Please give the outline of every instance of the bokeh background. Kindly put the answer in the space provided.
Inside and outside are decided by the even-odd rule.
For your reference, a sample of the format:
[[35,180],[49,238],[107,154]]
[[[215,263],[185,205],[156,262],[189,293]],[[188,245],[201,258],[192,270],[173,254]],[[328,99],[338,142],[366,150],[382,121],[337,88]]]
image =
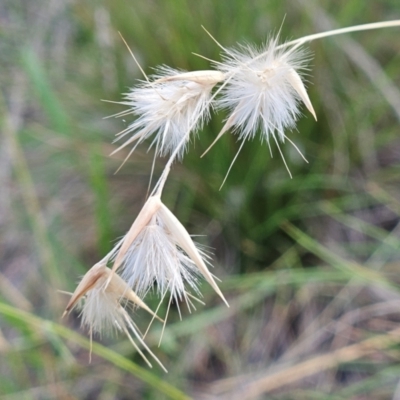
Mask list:
[[[400,399],[400,252],[400,28],[363,32],[319,40],[306,46],[313,55],[308,79],[309,95],[319,118],[316,123],[305,109],[296,131],[288,133],[310,161],[307,165],[287,142],[282,148],[294,178],[290,179],[274,145],[272,159],[267,146],[256,139],[245,144],[223,189],[217,190],[239,146],[234,135],[226,134],[203,159],[198,158],[220,130],[225,114],[218,112],[200,134],[182,163],[174,167],[164,193],[164,202],[202,243],[212,248],[216,275],[231,306],[228,310],[205,283],[202,287],[206,304],[190,315],[185,309],[182,323],[173,307],[161,347],[157,348],[161,327],[155,323],[146,341],[170,371],[167,376],[157,366],[149,370],[124,336],[97,338],[90,363],[88,333],[80,328],[79,313],[60,319],[69,296],[60,291],[73,291],[79,277],[104,256],[127,230],[145,201],[153,153],[141,145],[120,172],[114,173],[127,153],[121,152],[111,157],[113,136],[130,122],[130,118],[103,118],[123,110],[123,106],[101,100],[117,101],[142,76],[118,34],[122,34],[148,74],[159,64],[188,70],[209,69],[209,62],[192,54],[196,53],[220,61],[220,50],[201,28],[202,24],[226,47],[245,42],[260,45],[280,28],[283,41],[339,27],[400,18],[399,0],[368,2],[361,0],[332,0],[320,2],[309,0],[201,0],[97,0],[1,0],[0,9],[0,399],[8,399],[338,399]],[[135,321],[144,329],[149,319],[138,310]],[[160,158],[154,168],[158,177],[166,160]],[[155,309],[157,298],[146,299]]]

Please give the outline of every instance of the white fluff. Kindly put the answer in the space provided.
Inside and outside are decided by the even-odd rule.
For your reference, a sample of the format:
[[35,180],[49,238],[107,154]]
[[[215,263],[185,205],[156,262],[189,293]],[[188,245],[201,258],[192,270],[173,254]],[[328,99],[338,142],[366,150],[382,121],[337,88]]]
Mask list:
[[257,130],[261,129],[263,139],[270,140],[271,136],[276,140],[276,134],[282,142],[285,137],[284,131],[288,128],[294,128],[300,114],[299,107],[300,100],[304,101],[310,110],[311,103],[306,101],[307,95],[302,82],[298,73],[305,70],[307,58],[303,50],[277,46],[277,37],[269,41],[261,51],[249,45],[226,51],[223,62],[217,66],[227,77],[227,82],[222,91],[222,96],[216,100],[218,108],[228,109],[230,114],[222,131],[232,128],[239,134],[239,139],[249,139],[253,138]]
[[[151,145],[156,144],[156,155],[164,156],[173,152],[186,134],[186,143],[189,139],[189,131],[195,132],[200,129],[205,121],[209,119],[209,113],[211,90],[217,82],[212,79],[200,79],[192,74],[180,71],[167,67],[160,67],[152,82],[144,81],[125,95],[124,101],[120,103],[129,106],[129,110],[119,115],[135,114],[138,118],[118,135],[117,141],[126,136],[132,134],[118,150],[132,143],[138,144],[154,135],[153,141]],[[182,158],[185,151],[185,144],[179,148],[178,157]],[[181,76],[182,79],[174,79]]]
[[114,330],[122,330],[126,325],[125,317],[121,313],[121,308],[120,304],[121,298],[121,294],[108,290],[104,290],[105,277],[100,279],[92,289],[88,291],[83,305],[81,314],[82,318],[82,325],[87,326],[93,333],[97,333],[101,335],[104,333],[110,333]]
[[149,366],[152,367],[150,362],[134,340],[131,334],[131,332],[140,344],[160,366],[166,373],[167,371],[161,362],[148,347],[143,340],[126,308],[135,304],[140,306],[152,314],[154,318],[158,318],[147,306],[128,286],[117,274],[113,274],[110,269],[106,267],[103,260],[88,271],[83,278],[73,294],[64,314],[69,312],[78,305],[78,302],[85,296],[84,302],[81,308],[82,325],[89,328],[91,342],[93,333],[101,334],[116,331],[120,331],[125,333],[133,346]]
[[196,246],[188,232],[174,215],[161,201],[159,195],[153,195],[147,200],[128,232],[120,241],[111,252],[113,263],[111,274],[119,271],[123,279],[139,296],[144,297],[151,288],[155,287],[161,298],[160,305],[168,291],[170,295],[168,309],[173,298],[179,310],[179,301],[185,301],[190,311],[193,306],[192,299],[202,302],[193,296],[190,291],[196,295],[201,296],[197,286],[198,278],[201,274],[228,306],[227,302],[207,267],[209,256]]
[[177,302],[184,300],[189,305],[185,283],[198,295],[200,295],[197,285],[198,270],[195,264],[181,249],[175,239],[167,228],[159,212],[157,212],[143,229],[131,245],[129,249],[126,253],[122,262],[122,269],[121,276],[134,290],[139,296],[144,297],[155,283],[157,291],[162,298],[169,291],[172,298]]

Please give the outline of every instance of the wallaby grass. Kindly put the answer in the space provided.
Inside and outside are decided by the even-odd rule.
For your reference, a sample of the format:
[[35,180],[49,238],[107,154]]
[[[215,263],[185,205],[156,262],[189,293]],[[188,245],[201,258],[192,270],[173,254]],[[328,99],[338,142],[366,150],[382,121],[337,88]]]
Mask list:
[[[0,241],[0,393],[2,399],[91,398],[160,398],[377,399],[400,398],[398,360],[400,291],[399,286],[399,156],[400,82],[398,77],[400,46],[397,28],[328,38],[308,45],[314,55],[308,91],[318,117],[317,123],[306,114],[290,136],[311,162],[306,165],[289,145],[283,147],[294,178],[290,180],[275,147],[272,160],[267,147],[257,139],[246,143],[222,191],[217,191],[238,147],[235,136],[226,134],[203,159],[198,158],[219,132],[224,116],[220,112],[200,134],[181,165],[176,163],[163,198],[190,232],[207,235],[199,240],[215,249],[216,270],[231,306],[228,310],[204,283],[206,306],[180,320],[175,312],[170,316],[161,348],[153,350],[170,371],[167,376],[159,369],[146,370],[126,339],[106,338],[93,346],[93,363],[88,364],[88,338],[80,331],[77,315],[59,320],[68,298],[57,290],[72,290],[78,277],[111,249],[115,239],[125,233],[143,203],[153,154],[143,145],[117,175],[113,175],[124,157],[123,151],[110,159],[113,135],[125,127],[126,121],[102,118],[122,109],[99,99],[116,100],[141,76],[118,35],[120,31],[148,73],[159,63],[190,70],[209,68],[206,60],[190,55],[192,51],[219,61],[219,50],[200,27],[202,23],[225,47],[240,42],[260,43],[282,26],[281,38],[294,38],[335,27],[400,18],[398,1],[371,3],[358,0],[325,2],[323,10],[316,1],[180,1],[150,2],[111,1],[47,1],[18,2],[7,0],[0,6],[1,29],[1,74]],[[148,339],[149,346],[157,344],[161,327],[155,323]],[[140,310],[137,317],[142,327],[148,319]],[[160,174],[164,159],[157,161],[155,175]],[[154,309],[158,299],[149,300]]]

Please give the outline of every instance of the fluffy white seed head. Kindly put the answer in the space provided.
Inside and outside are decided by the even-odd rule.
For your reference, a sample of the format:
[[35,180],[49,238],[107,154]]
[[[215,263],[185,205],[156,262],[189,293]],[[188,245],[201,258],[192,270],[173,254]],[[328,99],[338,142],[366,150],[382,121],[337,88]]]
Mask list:
[[93,333],[101,334],[116,331],[120,331],[126,334],[131,343],[147,364],[152,368],[152,365],[138,345],[133,339],[132,334],[142,346],[160,366],[166,373],[167,371],[161,362],[151,351],[143,340],[126,308],[133,305],[140,306],[153,315],[153,318],[159,319],[147,306],[129,287],[125,281],[118,275],[112,272],[106,265],[109,260],[113,255],[112,251],[105,258],[95,265],[85,274],[72,296],[65,310],[63,316],[79,305],[80,300],[84,300],[81,309],[82,325],[89,328],[91,343]]
[[[128,106],[129,110],[121,115],[134,114],[138,118],[117,136],[117,141],[124,137],[131,135],[122,146],[117,149],[116,151],[132,143],[138,144],[154,135],[152,145],[156,144],[156,154],[164,156],[174,151],[186,135],[186,142],[190,141],[188,131],[197,132],[209,117],[210,100],[212,88],[224,77],[217,71],[184,72],[161,66],[151,82],[144,81],[125,95],[124,100],[120,103]],[[185,146],[181,146],[177,158],[182,158],[185,151]]]
[[142,297],[155,285],[158,293],[163,297],[168,290],[176,301],[186,299],[187,301],[185,283],[197,294],[200,294],[197,286],[198,270],[195,264],[181,249],[175,239],[167,228],[158,211],[139,234],[125,255],[121,275],[126,282]]
[[161,201],[159,196],[151,196],[145,204],[128,232],[113,251],[114,264],[112,271],[122,270],[121,276],[139,295],[144,296],[155,284],[159,293],[162,297],[169,291],[175,300],[185,300],[189,308],[188,290],[192,289],[193,293],[200,294],[197,285],[198,274],[202,275],[222,299],[227,303],[207,267],[208,257],[205,253],[198,249],[188,233],[181,223]]
[[90,269],[84,276],[72,295],[64,313],[64,315],[70,312],[77,306],[80,301],[84,299],[83,305],[81,307],[82,325],[87,326],[91,332],[96,332],[100,334],[109,332],[114,329],[119,330],[124,330],[130,317],[122,306],[126,307],[128,303],[131,307],[136,306],[143,308],[152,315],[155,316],[153,312],[132,290],[127,284],[119,275],[111,273],[111,270],[106,266],[107,262],[113,254],[112,251],[108,256]]
[[217,66],[227,77],[227,82],[222,91],[222,95],[217,101],[218,107],[228,109],[230,114],[223,129],[223,133],[232,128],[238,132],[240,139],[253,138],[259,128],[262,132],[262,139],[269,141],[272,135],[278,136],[283,142],[285,137],[284,131],[288,128],[294,128],[300,113],[299,104],[302,100],[315,117],[315,114],[299,73],[306,69],[307,57],[303,49],[296,48],[278,47],[276,38],[269,41],[263,50],[259,50],[249,45],[226,51],[223,63]]

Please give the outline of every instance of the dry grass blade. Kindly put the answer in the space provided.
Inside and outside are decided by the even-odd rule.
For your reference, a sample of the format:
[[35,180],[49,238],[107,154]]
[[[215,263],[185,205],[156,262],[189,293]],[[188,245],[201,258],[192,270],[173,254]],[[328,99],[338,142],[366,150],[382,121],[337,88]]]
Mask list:
[[384,275],[379,272],[366,267],[352,260],[347,260],[331,251],[331,250],[315,241],[310,237],[293,225],[288,222],[284,222],[281,226],[283,230],[291,236],[299,244],[332,266],[341,270],[346,270],[352,273],[359,278],[363,279],[367,282],[379,283],[381,285],[387,288],[396,289],[392,282],[386,279]]
[[[242,399],[253,399],[265,393],[268,393],[286,386],[300,381],[305,378],[320,372],[337,367],[341,364],[353,361],[369,355],[377,351],[386,349],[400,342],[400,328],[397,328],[385,334],[376,336],[358,343],[344,347],[327,354],[320,355],[273,373],[268,374],[257,379],[243,387],[243,382],[241,381],[241,389],[237,388],[233,389],[226,398],[237,400]],[[218,392],[218,382],[213,385],[215,392]]]

